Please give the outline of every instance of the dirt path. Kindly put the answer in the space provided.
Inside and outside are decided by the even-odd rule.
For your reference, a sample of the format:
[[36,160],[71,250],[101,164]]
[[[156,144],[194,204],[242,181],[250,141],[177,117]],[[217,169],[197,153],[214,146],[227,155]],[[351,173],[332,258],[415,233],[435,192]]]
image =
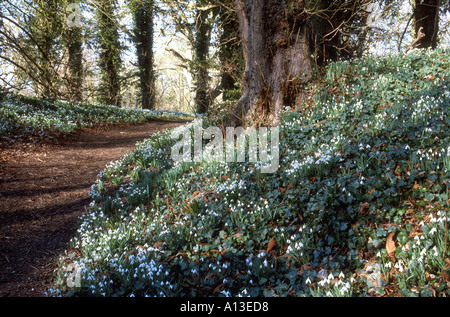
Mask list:
[[59,145],[40,145],[24,150],[1,149],[0,172],[0,296],[29,297],[45,296],[43,294],[51,285],[57,258],[66,248],[77,229],[79,216],[85,211],[85,207],[89,202],[88,193],[98,174],[110,162],[122,158],[124,154],[133,149],[137,141],[147,138],[151,133],[184,123],[184,121],[154,121],[139,125],[113,128],[102,131],[84,131],[65,140]]

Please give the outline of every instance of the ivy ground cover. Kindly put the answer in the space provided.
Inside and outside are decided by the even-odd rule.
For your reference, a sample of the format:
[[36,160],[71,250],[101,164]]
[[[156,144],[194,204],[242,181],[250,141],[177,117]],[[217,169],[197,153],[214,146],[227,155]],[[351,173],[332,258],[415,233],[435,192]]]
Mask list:
[[[280,130],[280,168],[273,174],[261,174],[261,164],[252,162],[222,163],[207,162],[173,163],[170,150],[175,142],[170,131],[154,134],[121,160],[109,164],[91,187],[89,211],[80,220],[80,227],[71,247],[61,259],[54,286],[46,294],[53,296],[406,296],[450,296],[450,263],[448,227],[450,172],[450,79],[450,50],[413,51],[406,56],[395,55],[331,64],[317,82],[303,87],[312,97],[294,109],[285,109]],[[219,125],[216,121],[203,118],[203,126]],[[191,129],[193,125],[187,124],[179,129]]]
[[114,124],[127,124],[143,122],[153,119],[172,118],[190,118],[191,115],[175,111],[166,111],[134,109],[100,104],[91,104],[53,100],[44,100],[39,98],[4,94],[0,98],[0,139],[12,141],[11,140],[20,138],[26,140],[48,140],[69,134],[80,128],[87,127],[96,127]]

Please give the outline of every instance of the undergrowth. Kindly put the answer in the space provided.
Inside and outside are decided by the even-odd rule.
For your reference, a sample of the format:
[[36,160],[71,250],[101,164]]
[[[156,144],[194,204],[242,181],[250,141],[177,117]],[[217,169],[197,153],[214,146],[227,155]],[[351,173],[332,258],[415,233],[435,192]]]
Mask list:
[[[450,296],[450,273],[449,238],[448,234],[450,167],[449,107],[450,103],[450,50],[421,51],[417,50],[405,56],[396,55],[330,64],[323,79],[306,88],[312,97],[295,109],[285,109],[280,130],[280,168],[273,174],[261,173],[261,164],[247,161],[243,163],[198,162],[172,163],[170,150],[176,141],[171,136],[171,131],[156,133],[118,161],[110,163],[92,186],[89,212],[82,217],[77,236],[73,238],[71,249],[61,258],[55,285],[47,294],[54,296],[394,296]],[[205,117],[202,126],[220,125],[219,121]],[[191,129],[188,124],[178,129]],[[75,277],[79,283],[69,283]]]
[[48,100],[20,95],[5,94],[0,96],[0,145],[2,141],[8,144],[17,140],[37,142],[47,141],[68,135],[76,131],[81,128],[86,128],[99,127],[108,125],[140,123],[154,119],[175,118],[192,118],[190,114],[183,113],[175,111],[166,111],[133,109],[100,104],[92,104],[54,100]]

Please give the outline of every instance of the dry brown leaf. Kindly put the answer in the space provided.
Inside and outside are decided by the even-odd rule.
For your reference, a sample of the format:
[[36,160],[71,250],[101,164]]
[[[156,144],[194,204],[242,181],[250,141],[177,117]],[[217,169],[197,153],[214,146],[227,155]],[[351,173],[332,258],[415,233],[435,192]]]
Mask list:
[[366,202],[364,203],[363,203],[362,207],[361,205],[360,213],[366,215],[368,214],[370,210],[369,208],[369,204],[370,203]]
[[221,290],[225,285],[225,283],[221,283],[223,284],[220,284],[214,288],[213,293],[214,294],[215,294]]
[[266,253],[267,252],[269,252],[277,246],[277,244],[275,238],[273,238],[269,241],[267,249]]
[[386,249],[389,256],[391,257],[395,255],[396,247],[396,246],[395,242],[393,238],[394,238],[395,233],[390,233],[387,239],[386,244]]

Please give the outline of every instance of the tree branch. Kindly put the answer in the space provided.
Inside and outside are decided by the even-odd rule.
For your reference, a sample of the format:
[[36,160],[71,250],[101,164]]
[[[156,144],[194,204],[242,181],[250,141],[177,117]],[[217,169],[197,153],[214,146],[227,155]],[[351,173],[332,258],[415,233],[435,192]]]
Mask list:
[[417,42],[419,42],[425,35],[425,33],[423,33],[423,27],[420,27],[418,31],[418,33],[417,37],[406,49],[403,53],[402,55],[404,56],[410,50],[416,46]]

